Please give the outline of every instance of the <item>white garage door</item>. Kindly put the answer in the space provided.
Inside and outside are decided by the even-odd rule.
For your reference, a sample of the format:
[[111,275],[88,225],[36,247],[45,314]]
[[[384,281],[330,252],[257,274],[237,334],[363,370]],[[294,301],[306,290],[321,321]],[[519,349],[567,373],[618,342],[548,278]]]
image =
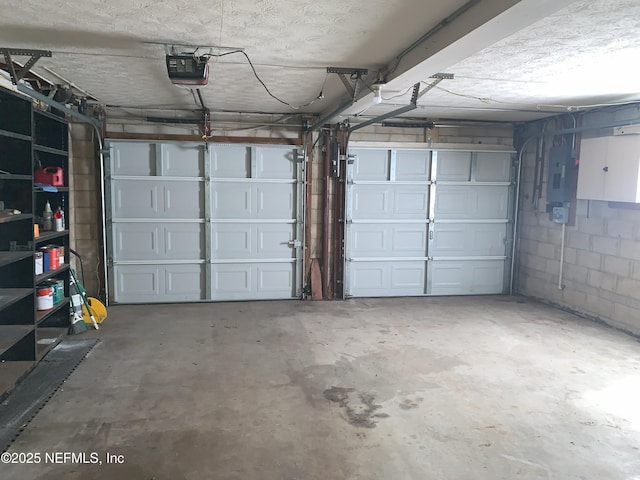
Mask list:
[[355,155],[354,163],[348,165],[347,178],[345,246],[345,297],[492,294],[505,292],[511,243],[512,181],[512,152],[439,151],[368,148],[355,148],[350,153]]
[[144,303],[297,298],[301,292],[302,255],[299,241],[302,237],[302,165],[293,146],[210,145],[207,151],[202,144],[111,142],[107,176],[110,208],[107,216],[109,263],[112,300],[117,303]]

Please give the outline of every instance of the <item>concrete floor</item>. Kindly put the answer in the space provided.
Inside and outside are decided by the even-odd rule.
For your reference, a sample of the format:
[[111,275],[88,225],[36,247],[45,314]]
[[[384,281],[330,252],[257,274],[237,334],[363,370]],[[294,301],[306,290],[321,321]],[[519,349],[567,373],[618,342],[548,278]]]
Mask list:
[[[523,299],[499,297],[459,298],[368,299],[339,302],[271,302],[111,307],[102,330],[82,335],[98,335],[102,340],[15,442],[10,452],[38,452],[43,456],[39,465],[2,465],[3,480],[21,479],[263,480],[546,479],[640,480],[640,343],[630,336]],[[54,452],[96,453],[103,464],[47,464],[44,454]],[[106,453],[122,455],[123,464],[106,464]]]

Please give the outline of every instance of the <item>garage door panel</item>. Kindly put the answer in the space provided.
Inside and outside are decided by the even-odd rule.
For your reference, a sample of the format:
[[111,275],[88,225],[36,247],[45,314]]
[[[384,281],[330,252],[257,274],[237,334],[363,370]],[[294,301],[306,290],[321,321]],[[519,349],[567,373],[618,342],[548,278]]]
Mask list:
[[113,200],[112,217],[121,219],[134,218],[191,218],[196,219],[201,217],[203,202],[203,182],[180,181],[136,180],[118,179],[112,182],[112,194]]
[[278,224],[274,225],[266,224],[264,225],[256,225],[252,227],[255,232],[256,243],[257,245],[256,251],[259,257],[264,258],[291,258],[295,257],[295,251],[289,243],[295,238],[295,224]]
[[116,279],[115,284],[117,289],[116,294],[119,302],[148,302],[153,303],[161,301],[163,276],[162,267],[158,266],[142,265],[115,265],[114,272]]
[[481,152],[476,154],[477,161],[476,172],[476,181],[481,182],[506,182],[510,180],[511,174],[511,153],[483,153]]
[[217,219],[244,219],[254,217],[254,197],[255,193],[254,188],[251,184],[231,182],[222,183],[216,182],[212,194],[212,218]]
[[429,194],[427,185],[404,185],[391,184],[387,185],[352,185],[353,199],[352,219],[426,219]]
[[471,177],[471,172],[472,154],[469,152],[447,152],[439,151],[437,154],[438,161],[437,168],[437,177],[438,181],[469,181]]
[[426,218],[426,212],[428,208],[428,190],[424,187],[417,186],[415,187],[410,187],[403,186],[394,188],[394,216],[400,216],[403,218]]
[[247,258],[252,256],[254,252],[253,250],[252,233],[249,226],[238,224],[214,224],[212,227],[212,258],[224,259],[241,258]]
[[128,142],[114,144],[111,155],[112,162],[111,167],[111,174],[116,175],[143,176],[151,176],[156,174],[155,151],[155,146],[147,143]]
[[198,224],[165,223],[164,224],[146,223],[117,223],[113,224],[114,244],[114,255],[119,261],[178,260],[198,260],[202,258],[204,251],[204,225]]
[[255,147],[256,159],[256,170],[254,178],[277,179],[294,179],[296,176],[296,168],[297,160],[295,150],[290,147]]
[[283,298],[287,298],[293,296],[293,286],[294,272],[292,263],[265,263],[256,266],[256,275],[258,283],[257,288],[257,294],[261,296],[263,295],[271,297],[275,296],[279,296]]
[[251,163],[250,148],[245,146],[231,145],[217,145],[210,148],[211,156],[211,176],[217,178],[250,178]]
[[161,145],[162,151],[162,175],[178,177],[199,177],[204,175],[204,150],[201,145],[170,143]]
[[167,182],[162,186],[164,197],[164,216],[171,218],[190,218],[197,219],[202,217],[203,213],[203,203],[204,199],[203,190],[203,184],[200,182]]
[[213,289],[214,291],[213,297],[218,300],[222,299],[227,300],[232,300],[240,298],[247,298],[252,290],[252,269],[250,264],[217,264],[212,266]]
[[120,260],[134,260],[138,259],[145,260],[160,258],[162,246],[161,245],[162,236],[160,227],[154,224],[140,223],[142,224],[130,223],[116,223],[113,227],[114,244],[113,248],[115,257]]
[[437,189],[435,204],[435,214],[437,219],[506,219],[508,214],[508,206],[509,188],[501,186],[457,186],[439,185]]
[[384,181],[389,180],[389,155],[387,150],[373,149],[356,149],[351,152],[356,155],[358,159],[354,168],[353,177],[355,181]]
[[376,214],[380,218],[390,216],[392,212],[390,200],[390,192],[382,190],[377,186],[353,185],[353,195],[354,199],[353,204],[354,208],[352,214],[352,219],[365,219],[376,218]]
[[204,224],[174,223],[164,223],[163,227],[165,241],[164,258],[170,260],[198,260],[203,258],[205,250],[204,247]]
[[380,148],[374,151],[353,150],[357,155],[349,174],[347,186],[347,213],[345,253],[345,290],[347,296],[458,295],[502,293],[507,262],[508,232],[512,225],[509,219],[509,203],[511,194],[512,152],[438,151]]
[[352,233],[350,237],[350,250],[352,257],[421,257],[426,256],[427,244],[427,223],[413,225],[401,224],[354,224],[351,229]]
[[276,183],[274,184],[267,184],[257,185],[256,190],[257,203],[256,214],[259,219],[288,219],[293,218],[295,201],[295,184],[282,184]]
[[212,265],[213,289],[213,299],[222,301],[227,300],[291,299],[295,294],[294,290],[295,264],[291,263],[266,263],[216,264]]
[[394,291],[401,292],[404,294],[424,294],[425,276],[425,262],[405,262],[393,265],[392,264],[391,273],[391,287]]
[[303,231],[298,218],[299,162],[293,146],[235,145],[210,145],[207,151],[203,145],[184,143],[141,143],[114,142],[111,146],[109,221],[109,253],[114,258],[110,269],[114,286],[113,301],[124,303],[215,300],[291,299],[300,292],[302,251],[294,242]]
[[158,193],[161,187],[152,182],[136,182],[124,180],[117,180],[112,183],[112,195],[113,203],[112,214],[114,218],[144,218],[146,217],[157,218],[160,214],[162,206],[159,203],[159,197]]
[[425,281],[426,261],[399,261],[395,262],[350,262],[349,295],[359,297],[411,296],[425,294]]
[[395,181],[425,181],[429,179],[430,175],[430,152],[418,150],[400,150],[396,152],[396,160]]
[[470,256],[497,256],[505,254],[505,242],[507,230],[507,224],[449,224],[435,223],[434,228],[434,240],[431,255],[435,257]]
[[431,295],[451,295],[496,294],[503,293],[505,264],[503,260],[466,260],[444,261],[435,260],[431,264]]
[[351,244],[351,251],[355,255],[368,257],[378,255],[383,257],[386,252],[390,251],[390,245],[388,240],[389,226],[379,225],[355,225],[352,227]]
[[212,259],[238,259],[291,258],[295,257],[295,251],[288,243],[294,236],[295,225],[291,224],[213,224],[212,229]]
[[212,218],[217,219],[291,219],[294,211],[295,193],[295,185],[288,183],[263,184],[232,182],[216,182],[212,196]]
[[165,266],[165,288],[164,297],[169,301],[185,302],[186,301],[198,301],[204,299],[204,284],[205,274],[203,265],[194,265],[183,264],[179,265],[169,265]]

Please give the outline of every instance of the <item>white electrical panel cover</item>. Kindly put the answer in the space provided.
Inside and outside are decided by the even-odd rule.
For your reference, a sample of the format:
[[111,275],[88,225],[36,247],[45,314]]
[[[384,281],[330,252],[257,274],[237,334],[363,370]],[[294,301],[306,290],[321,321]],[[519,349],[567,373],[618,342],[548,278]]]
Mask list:
[[640,203],[640,135],[621,135],[615,136],[583,139],[581,143],[580,160],[578,179],[577,198],[582,199],[621,202]]

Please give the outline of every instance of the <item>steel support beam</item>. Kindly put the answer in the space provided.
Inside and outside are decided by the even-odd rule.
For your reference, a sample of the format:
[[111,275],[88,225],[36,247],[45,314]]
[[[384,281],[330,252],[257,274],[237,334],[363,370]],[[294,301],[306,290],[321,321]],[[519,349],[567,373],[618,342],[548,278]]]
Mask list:
[[[470,0],[431,28],[394,58],[387,66],[385,76],[386,88],[401,91],[414,84],[427,78],[437,72],[445,70],[483,49],[544,18],[573,3],[576,0]],[[334,120],[341,115],[348,116],[365,108],[371,103],[370,95],[365,95],[354,102],[343,102],[326,114],[321,114],[322,119],[311,128],[316,129]]]
[[376,123],[382,122],[384,120],[395,117],[402,114],[413,110],[417,108],[417,102],[420,86],[419,82],[414,85],[411,101],[412,102],[408,105],[400,108],[379,116],[373,118],[369,120],[355,125],[349,128],[349,135],[354,131]]

